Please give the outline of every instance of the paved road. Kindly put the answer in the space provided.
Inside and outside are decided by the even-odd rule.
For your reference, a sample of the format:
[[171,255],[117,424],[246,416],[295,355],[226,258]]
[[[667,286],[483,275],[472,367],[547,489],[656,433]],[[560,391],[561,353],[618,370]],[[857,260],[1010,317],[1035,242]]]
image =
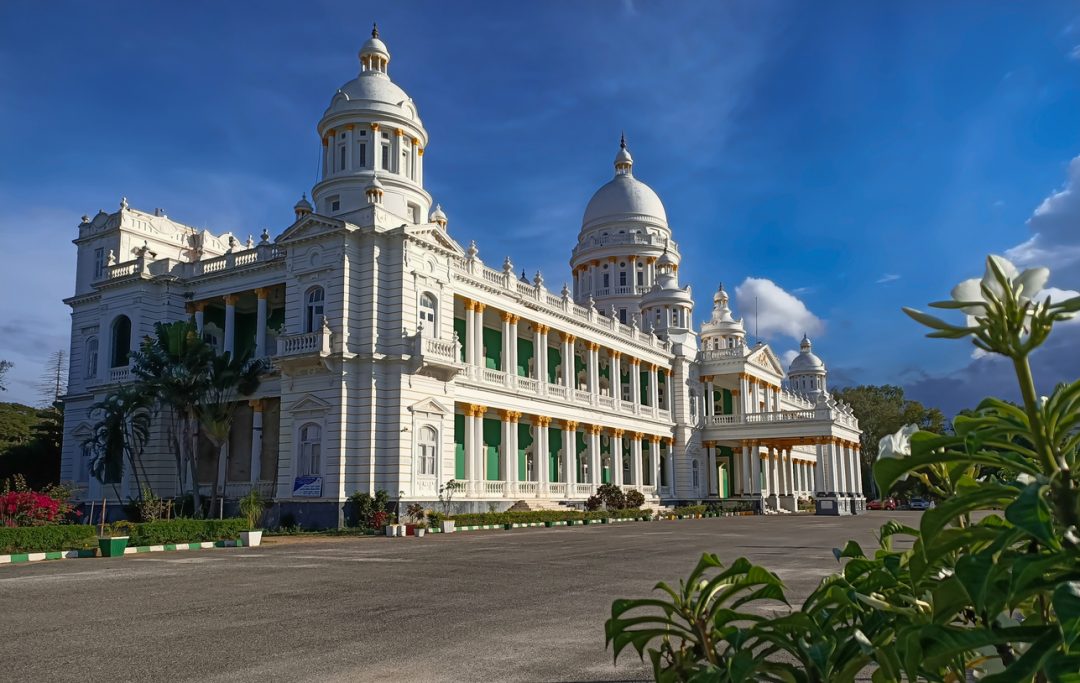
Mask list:
[[631,654],[616,667],[604,646],[603,625],[614,598],[647,595],[656,581],[684,578],[703,551],[717,551],[725,560],[744,555],[773,569],[787,582],[795,604],[837,566],[830,551],[852,537],[873,548],[873,531],[890,516],[913,523],[919,513],[875,512],[854,518],[750,517],[544,529],[463,533],[419,539],[353,538],[277,544],[256,549],[227,549],[149,554],[112,559],[69,560],[0,567],[0,659],[4,680],[363,681],[527,681],[642,680],[649,670]]

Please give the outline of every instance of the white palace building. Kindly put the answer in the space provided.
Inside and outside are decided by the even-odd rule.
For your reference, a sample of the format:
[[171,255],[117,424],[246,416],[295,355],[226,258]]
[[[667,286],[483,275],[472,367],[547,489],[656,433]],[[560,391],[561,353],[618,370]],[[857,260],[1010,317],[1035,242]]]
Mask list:
[[[136,495],[131,475],[103,485],[88,475],[91,405],[130,377],[128,354],[158,321],[193,319],[203,335],[223,350],[268,358],[271,366],[256,394],[238,408],[229,442],[220,452],[204,448],[199,459],[199,484],[207,494],[217,480],[225,499],[235,499],[256,487],[305,526],[340,525],[343,503],[353,492],[383,489],[406,501],[437,501],[440,487],[453,478],[465,487],[454,497],[476,511],[523,501],[546,508],[559,503],[580,506],[602,482],[639,490],[654,504],[715,500],[749,501],[767,511],[795,511],[801,499],[813,498],[820,514],[850,514],[863,508],[857,419],[826,392],[826,368],[806,340],[787,372],[767,343],[750,344],[721,287],[713,297],[712,317],[695,329],[690,289],[679,285],[680,252],[659,196],[634,176],[634,162],[624,142],[615,156],[614,175],[589,201],[570,257],[573,286],[550,292],[539,273],[530,281],[518,276],[510,259],[485,264],[474,241],[463,248],[448,229],[448,218],[424,188],[424,158],[429,139],[414,102],[388,75],[389,51],[375,31],[359,52],[360,74],[337,89],[317,127],[323,153],[321,180],[295,205],[295,218],[276,238],[264,231],[258,241],[198,229],[121,202],[118,211],[84,218],[78,228],[75,294],[66,300],[72,310],[70,386],[66,405],[62,479],[75,482],[84,501]],[[161,427],[142,459],[157,495],[175,495],[185,488]]]

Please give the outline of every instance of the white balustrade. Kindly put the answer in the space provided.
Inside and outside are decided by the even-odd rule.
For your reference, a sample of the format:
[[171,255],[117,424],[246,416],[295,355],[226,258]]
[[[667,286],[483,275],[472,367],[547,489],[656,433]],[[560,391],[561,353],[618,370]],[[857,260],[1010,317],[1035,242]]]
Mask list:
[[516,483],[519,494],[527,495],[536,495],[539,489],[538,482],[534,481],[520,481]]
[[592,395],[589,391],[585,390],[575,389],[574,394],[575,400],[582,403],[592,403]]
[[614,397],[602,394],[598,396],[598,402],[601,407],[612,409],[614,408]]
[[506,382],[506,373],[496,369],[486,368],[482,368],[482,378],[484,382],[492,384],[504,385]]
[[483,482],[484,486],[483,487],[484,493],[490,495],[495,495],[502,496],[506,489],[506,481],[493,481],[489,480]]
[[555,495],[566,495],[567,485],[565,482],[550,482],[548,485],[548,490],[550,494]]
[[330,353],[330,341],[329,334],[323,329],[314,332],[280,335],[277,339],[277,356],[290,356],[314,353],[326,354]]
[[549,396],[565,399],[567,398],[567,388],[562,385],[548,383],[547,386],[547,392]]
[[586,497],[593,495],[594,489],[594,485],[589,483],[576,483],[574,486],[574,490],[575,496]]
[[123,366],[110,369],[109,377],[111,382],[125,382],[131,379],[131,371],[129,366]]
[[525,377],[517,377],[517,384],[520,389],[537,393],[539,385],[536,379]]

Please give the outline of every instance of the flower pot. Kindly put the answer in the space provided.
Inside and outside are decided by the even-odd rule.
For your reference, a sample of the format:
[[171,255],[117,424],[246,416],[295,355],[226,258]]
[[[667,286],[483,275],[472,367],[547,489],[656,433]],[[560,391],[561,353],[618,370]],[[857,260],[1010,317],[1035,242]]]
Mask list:
[[414,532],[416,528],[416,524],[405,524],[404,527],[404,536],[411,536],[415,535]]
[[426,528],[414,527],[413,530],[413,535],[418,538],[424,537],[426,533]]
[[550,528],[554,526],[554,522],[552,521],[545,521],[544,524],[545,527]]
[[123,536],[121,537],[99,537],[98,539],[100,552],[103,557],[117,557],[123,555],[128,544],[129,536]]
[[403,535],[402,526],[395,524],[389,524],[391,525],[386,525],[385,530],[386,536],[391,537],[398,537]]
[[442,533],[453,533],[455,530],[455,520],[443,520],[440,524]]
[[241,542],[244,547],[256,547],[261,545],[262,530],[252,530],[240,532],[240,538]]
[[510,530],[514,527],[512,523],[505,523],[503,526],[504,530]]
[[603,524],[609,524],[610,522],[610,518],[606,517],[604,517],[600,519],[600,523]]

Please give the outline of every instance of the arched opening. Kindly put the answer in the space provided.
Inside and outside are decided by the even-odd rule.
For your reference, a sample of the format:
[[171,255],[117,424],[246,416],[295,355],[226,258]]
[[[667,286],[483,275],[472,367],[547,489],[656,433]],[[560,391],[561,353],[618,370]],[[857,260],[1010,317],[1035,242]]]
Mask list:
[[322,324],[324,313],[324,299],[325,295],[322,287],[317,286],[308,290],[306,294],[306,300],[304,320],[304,333],[315,332]]
[[437,300],[434,295],[424,292],[420,297],[418,311],[418,324],[422,330],[423,336],[433,338],[437,338]]
[[97,377],[99,347],[99,343],[97,337],[91,337],[86,341],[85,366],[84,378],[90,379]]
[[297,470],[299,476],[321,475],[321,426],[316,423],[307,423],[300,428],[299,433],[298,465]]
[[129,360],[131,337],[131,321],[127,316],[121,315],[113,321],[112,328],[111,367],[116,368],[128,366]]
[[437,474],[436,469],[438,446],[438,435],[436,430],[430,426],[424,426],[419,431],[418,437],[417,454],[418,461],[417,466],[419,475],[432,476]]

